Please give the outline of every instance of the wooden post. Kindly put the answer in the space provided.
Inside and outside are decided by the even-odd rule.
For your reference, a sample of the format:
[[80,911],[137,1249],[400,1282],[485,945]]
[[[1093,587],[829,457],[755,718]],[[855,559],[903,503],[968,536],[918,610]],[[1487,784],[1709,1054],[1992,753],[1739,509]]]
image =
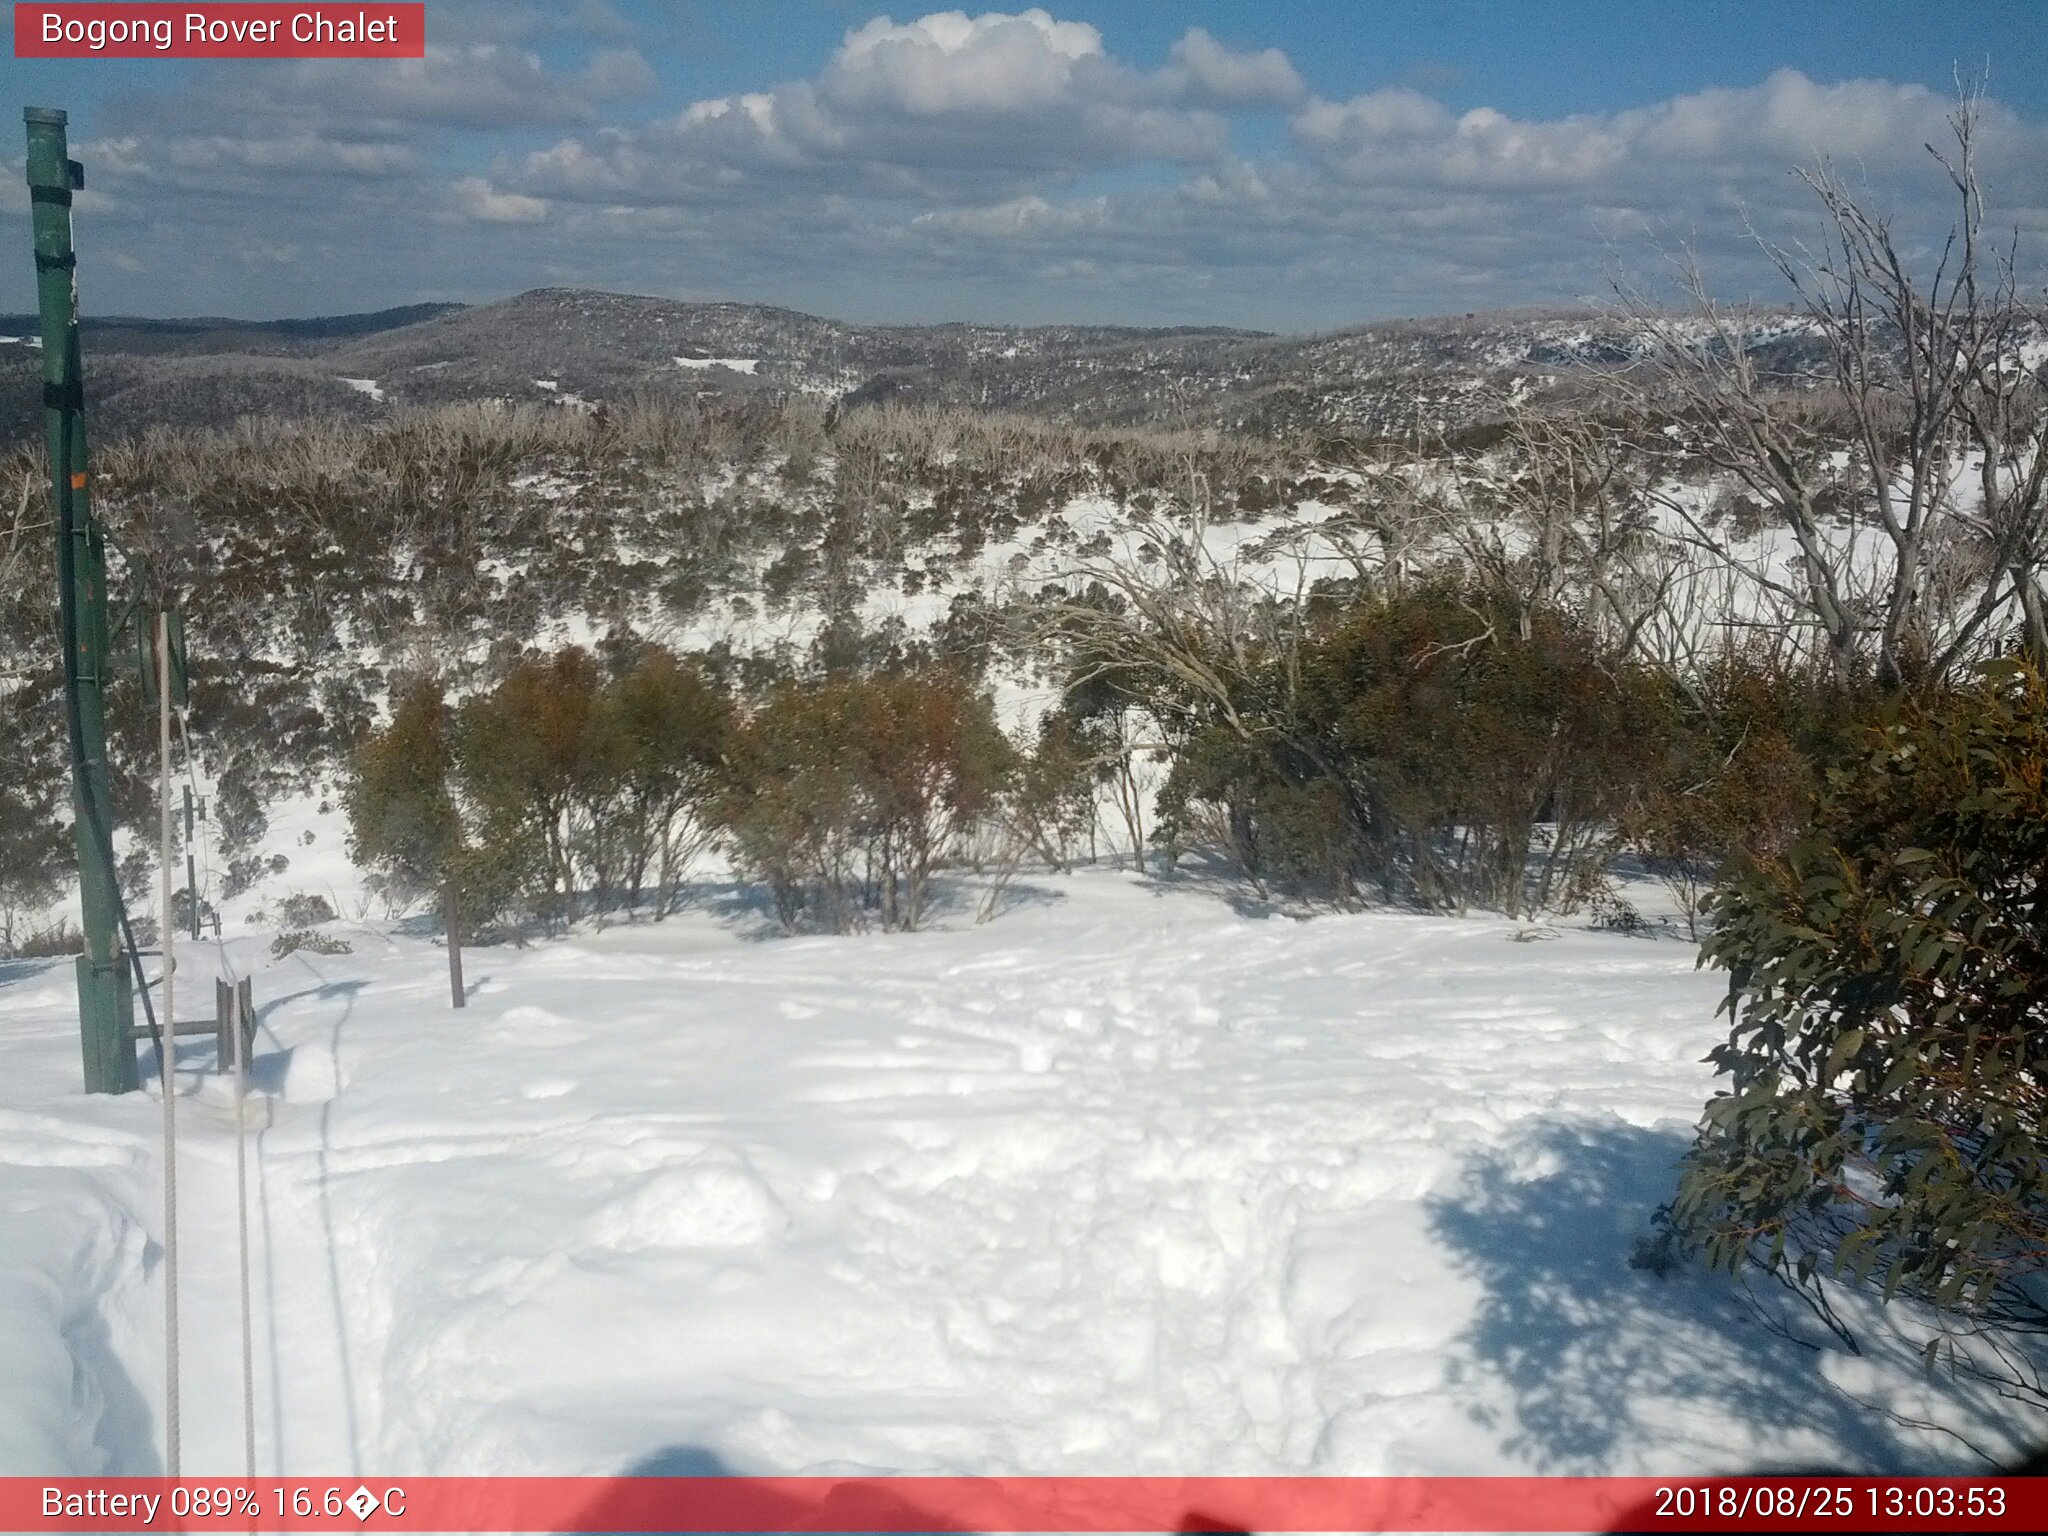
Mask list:
[[235,1037],[237,1002],[236,991],[227,981],[217,978],[215,988],[217,1055],[217,1069],[224,1073],[230,1070],[235,1060]]
[[231,984],[223,980],[216,980],[216,1029],[218,1070],[224,1073],[234,1069],[238,1060],[245,1069],[252,1050],[256,1019],[253,1003],[253,985],[248,977]]
[[196,943],[201,937],[199,898],[197,887],[194,848],[194,806],[191,788],[188,784],[183,791],[183,802],[189,929],[190,938]]
[[457,1009],[465,1007],[466,1001],[462,967],[459,894],[456,884],[451,880],[444,887],[443,899],[446,940],[449,958],[449,970],[452,1006]]

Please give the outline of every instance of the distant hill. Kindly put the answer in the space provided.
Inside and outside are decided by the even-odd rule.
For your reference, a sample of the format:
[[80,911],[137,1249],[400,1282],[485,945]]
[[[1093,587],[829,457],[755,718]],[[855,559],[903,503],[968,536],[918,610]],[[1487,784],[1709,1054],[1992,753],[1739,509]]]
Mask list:
[[[100,350],[130,354],[202,354],[206,353],[288,351],[294,343],[319,342],[361,337],[415,324],[466,306],[450,303],[423,303],[370,312],[330,316],[254,321],[217,317],[163,319],[125,316],[82,317],[81,327],[86,343]],[[39,317],[31,313],[0,314],[0,335],[33,336],[39,328]]]
[[[1390,435],[1492,422],[1521,402],[1567,397],[1639,345],[1618,322],[1586,314],[1519,312],[1385,322],[1329,335],[1283,336],[1219,327],[1149,329],[1105,326],[859,325],[756,304],[684,302],[579,289],[543,288],[484,306],[420,305],[368,314],[279,321],[88,319],[87,384],[96,434],[122,433],[154,425],[225,426],[241,415],[329,413],[362,418],[410,407],[487,398],[584,406],[642,395],[760,390],[856,404],[899,401],[1009,410],[1096,424],[1160,423],[1262,433],[1337,432]],[[30,316],[0,317],[0,395],[0,442],[35,431],[39,398]],[[1798,349],[1806,339],[1781,319],[1760,329],[1756,344]]]

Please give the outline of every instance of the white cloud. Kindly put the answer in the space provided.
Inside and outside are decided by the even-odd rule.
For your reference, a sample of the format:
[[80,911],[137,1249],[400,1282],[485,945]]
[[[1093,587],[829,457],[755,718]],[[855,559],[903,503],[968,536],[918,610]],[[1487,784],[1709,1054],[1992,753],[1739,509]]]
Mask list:
[[[1792,70],[1617,110],[1518,116],[1489,103],[1458,111],[1409,80],[1338,101],[1313,98],[1289,57],[1187,28],[1161,58],[1124,58],[1097,26],[1040,9],[858,21],[801,79],[746,79],[729,94],[626,113],[616,104],[660,89],[650,50],[684,51],[694,34],[682,13],[636,31],[600,0],[581,8],[468,4],[425,60],[236,66],[198,75],[176,93],[112,96],[82,137],[108,230],[143,250],[186,228],[263,245],[288,230],[306,271],[327,274],[295,309],[327,308],[335,284],[366,307],[382,267],[364,252],[393,221],[437,208],[417,278],[483,297],[543,280],[755,297],[863,317],[1059,315],[1326,325],[1377,314],[1564,301],[1600,290],[1610,262],[1653,268],[1643,237],[1693,242],[1730,292],[1778,290],[1742,234],[1745,216],[1778,237],[1813,233],[1814,206],[1789,171],[1826,154],[1870,185],[1910,238],[1939,238],[1952,198],[1923,146],[1946,138],[1944,92],[1884,80],[1817,81]],[[1987,100],[1980,148],[1994,219],[2039,241],[2048,237],[2048,130]],[[568,64],[526,50],[546,36],[587,50]],[[1276,112],[1288,130],[1278,140],[1252,117]]]
[[595,118],[594,100],[645,90],[651,73],[635,53],[619,49],[599,54],[581,79],[552,74],[535,53],[492,43],[454,47],[429,44],[424,57],[378,61],[298,60],[264,95],[303,112],[309,105],[371,121],[474,129],[590,122]]
[[1191,28],[1173,46],[1163,78],[1188,98],[1223,108],[1291,107],[1308,95],[1305,84],[1284,52],[1275,47],[1253,52],[1236,52],[1223,45],[1202,28]]
[[1037,194],[1060,179],[1145,161],[1194,166],[1212,164],[1228,151],[1231,111],[1292,106],[1306,95],[1298,75],[1279,49],[1237,53],[1198,28],[1183,35],[1160,70],[1142,71],[1108,53],[1099,29],[1033,9],[1014,14],[941,12],[901,24],[883,16],[851,29],[818,74],[767,90],[698,101],[663,122],[571,138],[528,157],[518,175],[529,190],[556,197],[664,203],[715,197],[756,179],[832,184],[841,192],[948,202]]
[[836,106],[930,117],[944,114],[1005,115],[1036,112],[1068,103],[1077,95],[1077,76],[1109,67],[1099,31],[1090,24],[1059,21],[1035,8],[1017,15],[991,13],[971,18],[960,12],[937,13],[901,26],[882,16],[849,32],[817,84],[820,97]]
[[488,223],[527,224],[542,222],[547,218],[548,205],[543,199],[497,190],[486,178],[472,176],[459,179],[451,186],[458,211],[470,219]]
[[1056,204],[1034,194],[987,207],[942,210],[919,214],[912,225],[938,230],[1007,239],[1063,234],[1106,227],[1110,214],[1109,200],[1103,196]]
[[[1728,185],[1760,183],[1823,156],[1853,162],[1874,174],[1916,173],[1929,163],[1923,145],[1944,140],[1952,101],[1921,86],[1863,79],[1823,85],[1794,70],[1780,70],[1755,86],[1708,89],[1639,108],[1542,120],[1518,120],[1483,106],[1456,116],[1434,99],[1400,87],[1377,91],[1344,102],[1310,101],[1292,120],[1298,140],[1329,175],[1352,186],[1429,186],[1514,192],[1548,189],[1673,190],[1672,177],[1706,178]],[[2012,158],[2048,149],[2043,133],[1993,103],[1987,105],[1985,144]]]
[[416,174],[423,163],[415,150],[402,144],[351,143],[302,132],[271,137],[243,134],[111,137],[92,141],[83,148],[98,174],[117,185],[125,181],[159,181],[194,189],[215,188],[234,181],[282,188],[301,178],[339,177],[377,181]]
[[647,95],[658,86],[657,76],[642,54],[632,48],[616,48],[597,51],[574,82],[584,96],[596,101],[616,100]]

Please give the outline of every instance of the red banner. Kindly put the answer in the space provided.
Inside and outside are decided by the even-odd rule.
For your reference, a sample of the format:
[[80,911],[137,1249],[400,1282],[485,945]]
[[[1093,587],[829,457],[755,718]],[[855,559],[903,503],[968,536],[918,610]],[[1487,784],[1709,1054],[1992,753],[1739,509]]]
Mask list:
[[13,10],[16,58],[423,58],[425,46],[424,3],[366,4],[308,4],[16,3]]
[[933,1477],[813,1477],[166,1479],[0,1478],[0,1530],[134,1532],[898,1532],[1155,1532],[2016,1531],[2048,1529],[2048,1483],[2026,1478],[1759,1478]]

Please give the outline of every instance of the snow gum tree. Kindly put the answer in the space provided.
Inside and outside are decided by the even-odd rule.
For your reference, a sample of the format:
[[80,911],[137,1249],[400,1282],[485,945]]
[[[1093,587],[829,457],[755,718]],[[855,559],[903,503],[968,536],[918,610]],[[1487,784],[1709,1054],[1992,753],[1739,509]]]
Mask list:
[[608,777],[597,722],[604,677],[596,659],[578,646],[548,656],[527,658],[516,664],[495,689],[465,701],[459,713],[457,748],[463,787],[473,799],[487,827],[484,842],[539,866],[544,873],[538,893],[542,916],[574,921],[577,907],[576,851],[586,842],[603,809]]
[[1764,246],[1794,295],[1794,324],[1819,361],[1785,370],[1751,344],[1760,319],[1717,302],[1696,264],[1682,278],[1691,314],[1674,318],[1633,293],[1625,295],[1631,318],[1652,343],[1646,367],[1613,383],[1648,413],[1686,422],[1691,449],[1738,482],[1798,553],[1788,568],[1768,568],[1680,493],[1657,496],[1699,554],[1741,578],[1767,619],[1812,636],[1815,651],[1844,678],[1867,674],[1892,689],[1916,676],[1955,677],[1986,656],[2023,648],[2039,666],[2048,660],[2048,392],[2027,356],[2048,318],[2048,307],[2023,288],[2016,236],[2001,249],[1987,221],[1978,172],[1979,101],[1966,95],[1951,118],[1953,144],[1933,152],[1955,194],[1955,222],[1930,256],[1828,165],[1801,174],[1820,207],[1826,235],[1813,249]]
[[807,917],[835,931],[861,927],[872,917],[888,928],[917,928],[928,905],[932,875],[962,847],[968,833],[994,814],[1012,767],[1013,751],[998,726],[988,696],[943,669],[867,675],[842,674],[781,684],[757,705],[736,732],[720,816],[738,865],[768,885],[783,926],[794,928]]
[[453,783],[455,765],[451,718],[438,680],[417,680],[398,694],[389,723],[371,730],[356,748],[344,792],[351,856],[359,865],[381,871],[402,890],[438,893],[444,915],[453,1007],[465,1006],[461,953],[465,876],[471,856]]
[[730,697],[696,665],[659,646],[649,646],[601,694],[593,725],[598,735],[598,790],[610,803],[597,820],[616,831],[620,882],[635,902],[651,872],[657,888],[655,914],[658,921],[673,907],[680,881],[711,836],[710,805],[720,786],[733,713]]

